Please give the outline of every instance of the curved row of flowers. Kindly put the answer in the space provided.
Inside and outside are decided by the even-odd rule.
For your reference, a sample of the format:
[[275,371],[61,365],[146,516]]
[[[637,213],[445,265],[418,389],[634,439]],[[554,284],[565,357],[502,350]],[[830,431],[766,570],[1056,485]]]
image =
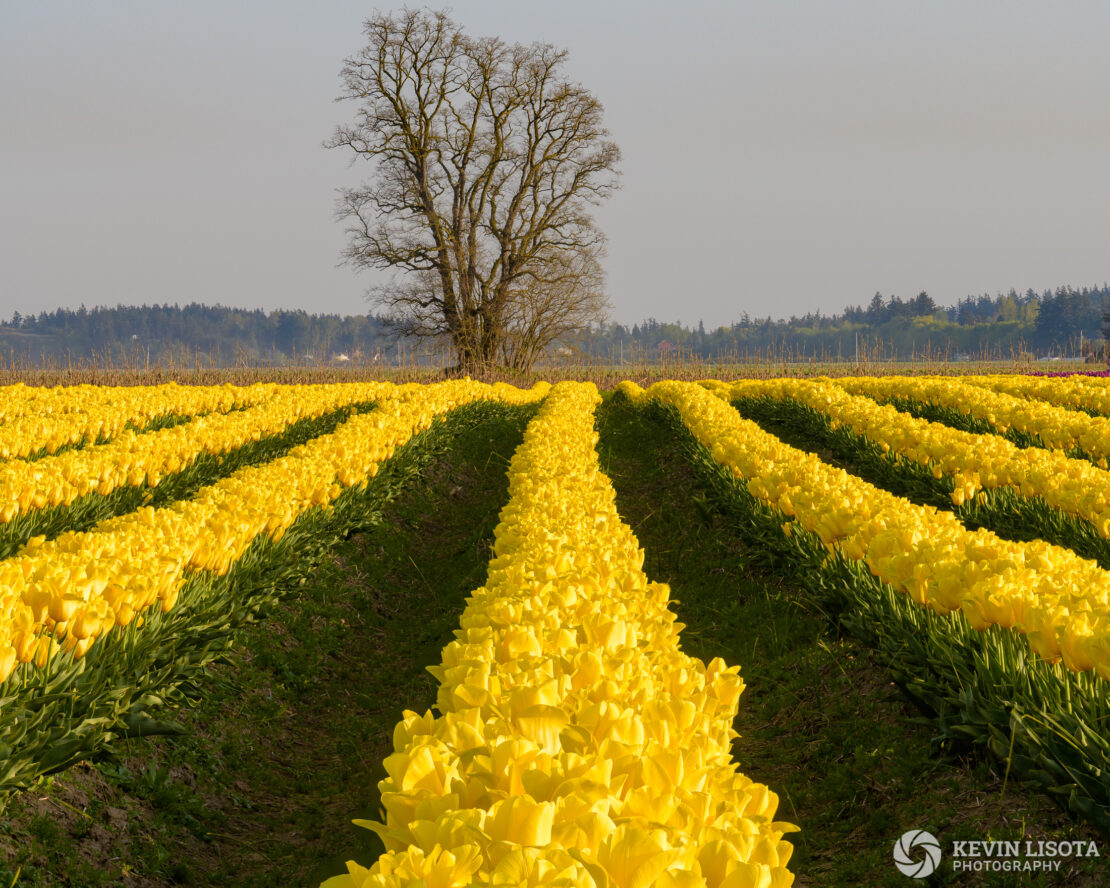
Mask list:
[[649,582],[642,570],[643,552],[617,513],[612,485],[599,468],[592,414],[600,399],[593,384],[563,383],[556,385],[530,426],[510,465],[510,501],[502,512],[486,584],[471,595],[455,640],[444,649],[437,703],[441,716],[405,711],[381,785],[385,823],[357,822],[379,833],[388,850],[369,870],[351,861],[348,874],[327,880],[326,888],[380,888],[404,885],[466,885],[762,888],[793,883],[786,865],[792,849],[782,835],[794,827],[773,821],[777,796],[738,773],[728,751],[742,680],[718,658],[707,665],[681,653],[667,586]]
[[389,383],[353,383],[324,385],[284,386],[273,390],[261,403],[231,412],[209,412],[183,424],[142,435],[126,429],[106,444],[93,445],[32,461],[12,460],[0,463],[0,522],[7,522],[30,510],[71,504],[80,497],[92,493],[105,495],[122,486],[156,486],[163,477],[192,465],[201,454],[221,455],[252,441],[277,433],[298,420],[319,417],[348,405],[370,401],[387,395],[395,388]]
[[36,389],[20,384],[0,389],[5,407],[0,417],[0,459],[20,459],[44,450],[49,454],[69,445],[113,439],[129,427],[140,427],[159,417],[173,414],[187,416],[210,413],[220,413],[264,403],[282,387],[273,384],[202,386],[182,386],[171,383],[157,386],[111,387],[86,385],[48,389]]
[[727,400],[745,397],[766,397],[795,400],[828,416],[834,428],[840,425],[894,453],[931,468],[935,476],[950,475],[954,482],[952,501],[958,506],[974,498],[981,489],[1008,487],[1025,497],[1041,497],[1051,506],[1090,522],[1104,538],[1110,539],[1110,474],[1085,460],[1069,458],[1062,451],[1018,447],[1000,436],[974,434],[957,430],[943,424],[915,418],[888,405],[881,405],[866,397],[852,395],[822,380],[779,379],[775,380],[746,380],[729,385],[711,384],[715,393]]
[[1086,376],[1072,376],[1061,378],[1044,378],[1013,374],[961,377],[962,381],[991,391],[1024,399],[1042,401],[1050,405],[1110,415],[1110,390],[1100,384],[1092,385]]
[[198,492],[194,498],[157,509],[149,507],[101,522],[90,532],[68,532],[47,543],[37,539],[19,554],[0,562],[0,682],[20,663],[34,662],[41,667],[60,646],[80,657],[96,637],[117,625],[128,625],[137,614],[158,602],[166,612],[173,606],[186,570],[208,570],[223,575],[260,534],[276,539],[307,509],[328,504],[346,487],[364,484],[399,445],[431,424],[434,418],[461,404],[482,398],[524,402],[544,396],[546,383],[526,392],[501,384],[491,386],[466,380],[428,386],[398,385],[391,396],[381,398],[379,409],[347,419],[335,432],[318,437],[263,465],[244,468]]
[[694,436],[708,448],[717,461],[745,480],[752,495],[818,536],[828,548],[867,565],[872,575],[942,614],[959,609],[976,630],[993,624],[1022,631],[1036,652],[1051,662],[1061,658],[1072,671],[1095,669],[1105,678],[1110,677],[1110,574],[1068,550],[1039,540],[1021,543],[1009,541],[982,529],[970,533],[952,513],[911,503],[790,446],[743,418],[720,398],[694,383],[660,382],[645,391],[626,383],[621,386],[632,399],[653,398],[675,407]]
[[1100,462],[1104,469],[1110,455],[1110,418],[1096,417],[1081,412],[988,390],[952,377],[936,378],[892,377],[839,378],[830,381],[851,393],[881,400],[898,398],[915,400],[953,409],[991,423],[1002,432],[1012,429],[1039,437],[1049,448],[1063,450],[1078,448]]

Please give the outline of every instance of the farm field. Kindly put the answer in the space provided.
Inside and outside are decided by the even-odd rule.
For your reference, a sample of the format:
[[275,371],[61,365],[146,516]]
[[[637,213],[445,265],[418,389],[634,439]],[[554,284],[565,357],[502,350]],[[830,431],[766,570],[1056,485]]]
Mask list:
[[947,851],[955,841],[1050,839],[1103,854],[1069,856],[1050,872],[955,872],[946,858],[927,885],[1105,885],[1110,808],[1110,386],[1102,378],[962,375],[623,383],[599,396],[593,384],[357,383],[213,389],[165,386],[143,390],[11,390],[0,434],[0,736],[0,885],[321,885],[438,884],[907,885],[890,854],[901,833],[927,828]]

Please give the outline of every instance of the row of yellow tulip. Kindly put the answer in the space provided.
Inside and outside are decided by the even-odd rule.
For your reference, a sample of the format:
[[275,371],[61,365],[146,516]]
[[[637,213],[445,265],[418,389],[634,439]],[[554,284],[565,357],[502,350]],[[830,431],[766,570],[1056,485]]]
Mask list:
[[545,394],[543,385],[527,393],[505,385],[488,386],[467,380],[428,386],[402,385],[374,411],[352,417],[331,434],[318,437],[265,465],[244,468],[200,491],[193,499],[157,509],[149,507],[99,523],[91,532],[68,532],[47,543],[37,538],[19,555],[0,561],[0,681],[7,677],[19,662],[35,661],[41,667],[59,646],[81,657],[95,638],[115,625],[127,625],[138,613],[158,602],[167,611],[173,606],[186,570],[208,570],[223,575],[260,534],[277,540],[299,515],[312,507],[328,505],[345,487],[364,484],[395,448],[432,423],[434,417],[473,399],[535,400]]
[[829,416],[834,427],[842,425],[888,450],[933,469],[934,476],[951,475],[954,483],[953,501],[957,506],[973,498],[981,489],[1009,487],[1026,497],[1041,497],[1051,506],[1090,522],[1104,538],[1110,538],[1110,472],[1095,467],[1087,460],[1068,458],[1063,452],[1038,448],[1020,448],[1000,436],[965,433],[942,424],[919,419],[865,397],[853,395],[823,380],[780,379],[772,380],[746,380],[729,385],[714,383],[711,389],[726,400],[744,397],[790,398]]
[[15,460],[0,463],[0,523],[33,509],[70,504],[77,498],[94,492],[105,495],[122,486],[157,485],[162,478],[192,465],[200,454],[220,454],[281,431],[297,420],[318,417],[347,405],[382,398],[394,389],[388,383],[354,383],[273,387],[268,397],[257,405],[227,413],[213,412],[202,415],[184,424],[144,434],[126,430],[107,443],[89,446],[33,461]]
[[995,392],[1025,399],[1042,401],[1048,404],[1083,411],[1110,414],[1110,390],[1102,385],[1091,385],[1091,377],[1078,375],[1066,377],[1034,377],[1022,375],[962,376],[963,381]]
[[[694,436],[711,450],[714,458],[746,481],[748,490],[759,500],[795,520],[802,529],[816,533],[827,547],[866,564],[873,575],[942,614],[959,609],[976,630],[993,624],[1023,631],[1036,652],[1050,661],[1061,658],[1073,671],[1095,670],[1110,679],[1110,573],[1066,549],[1038,540],[1021,543],[1005,540],[986,530],[968,531],[951,512],[913,504],[792,447],[748,421],[718,397],[697,384],[666,382],[653,385],[645,394],[628,384],[622,386],[632,398],[650,397],[675,406]],[[786,523],[783,530],[790,534],[793,523]]]
[[[126,397],[129,391],[139,391],[139,387],[117,387],[86,384],[67,386],[32,386],[22,383],[0,386],[0,423],[7,422],[15,418],[35,413],[47,416],[59,417],[71,413],[79,413],[102,408],[116,397]],[[167,389],[182,389],[175,383],[169,383],[166,387],[158,386],[141,387],[148,393],[144,401],[149,400],[152,393]]]
[[[37,402],[51,397],[55,398],[64,391],[64,387],[51,388],[40,386],[30,386],[23,383],[17,383],[0,387],[0,423],[15,417],[24,415],[33,411]],[[93,389],[93,386],[86,386],[87,389]]]
[[896,398],[912,399],[954,409],[991,423],[1004,433],[1012,428],[1041,438],[1049,448],[1067,450],[1078,447],[1098,460],[1105,469],[1110,452],[1110,419],[1090,415],[1037,401],[1032,401],[985,389],[953,377],[891,377],[838,378],[831,381],[850,392],[881,400]]
[[649,582],[642,570],[643,552],[617,513],[612,485],[599,469],[593,420],[598,390],[590,383],[558,383],[529,427],[510,465],[510,501],[502,512],[486,585],[474,592],[461,618],[461,630],[443,652],[436,716],[406,711],[394,734],[395,752],[384,761],[388,776],[381,784],[385,824],[356,821],[381,835],[387,852],[369,869],[349,861],[348,874],[327,880],[326,888],[384,888],[388,886],[619,886],[623,888],[759,888],[791,885],[789,825],[772,822],[777,796],[739,773],[730,757],[731,724],[743,686],[737,670],[716,659],[707,665],[681,653],[667,586]]
[[11,395],[12,403],[3,414],[0,430],[0,458],[9,459],[25,457],[45,449],[49,455],[66,446],[115,438],[127,427],[140,427],[159,417],[173,414],[189,416],[205,413],[225,413],[234,409],[262,403],[271,398],[280,387],[273,384],[258,384],[247,387],[227,386],[183,386],[167,384],[159,386],[120,387],[88,386],[62,387],[24,392],[27,386],[6,386],[0,392],[5,397]]

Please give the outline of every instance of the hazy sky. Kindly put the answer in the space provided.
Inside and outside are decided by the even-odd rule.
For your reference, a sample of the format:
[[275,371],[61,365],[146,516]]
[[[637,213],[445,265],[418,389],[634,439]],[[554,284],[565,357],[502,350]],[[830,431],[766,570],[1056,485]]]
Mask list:
[[[451,9],[470,34],[555,43],[570,50],[568,71],[605,104],[607,124],[624,155],[622,189],[598,215],[609,237],[608,277],[615,319],[628,323],[650,317],[716,326],[749,314],[780,316],[866,303],[876,291],[908,298],[925,289],[942,305],[974,293],[1102,284],[1110,278],[1110,8],[1107,2],[838,2],[774,0],[719,2],[460,0]],[[0,317],[63,306],[190,302],[345,313],[365,312],[369,276],[335,264],[345,239],[333,215],[335,188],[364,179],[370,168],[320,144],[354,109],[334,102],[342,59],[363,45],[362,22],[376,7],[346,0],[243,2],[1,0],[0,5]]]

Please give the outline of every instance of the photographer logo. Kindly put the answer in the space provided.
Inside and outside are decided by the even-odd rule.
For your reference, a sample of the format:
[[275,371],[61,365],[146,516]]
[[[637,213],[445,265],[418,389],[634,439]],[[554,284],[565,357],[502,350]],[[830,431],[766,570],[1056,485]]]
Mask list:
[[903,875],[917,879],[924,879],[935,871],[941,859],[941,849],[938,840],[929,832],[919,829],[905,832],[894,845],[893,854],[895,865]]

